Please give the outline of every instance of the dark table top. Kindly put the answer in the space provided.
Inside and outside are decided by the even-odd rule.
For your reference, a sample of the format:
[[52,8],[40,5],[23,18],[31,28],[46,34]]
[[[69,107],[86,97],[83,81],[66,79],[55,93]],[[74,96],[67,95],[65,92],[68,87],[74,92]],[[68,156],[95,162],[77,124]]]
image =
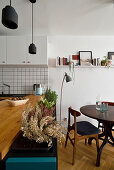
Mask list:
[[88,105],[81,107],[80,110],[83,115],[84,113],[84,115],[97,120],[110,122],[114,123],[114,106],[108,106],[108,111],[103,113],[97,110],[96,109],[96,105]]

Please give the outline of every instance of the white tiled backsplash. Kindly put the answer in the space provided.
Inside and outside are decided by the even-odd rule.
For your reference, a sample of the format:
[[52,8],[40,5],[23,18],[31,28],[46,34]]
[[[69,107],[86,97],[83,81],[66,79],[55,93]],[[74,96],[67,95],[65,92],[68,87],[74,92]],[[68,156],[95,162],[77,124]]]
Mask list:
[[0,66],[0,93],[1,95],[3,91],[5,93],[3,94],[8,94],[8,87],[4,86],[3,87],[3,83],[10,85],[10,94],[32,94],[33,92],[33,84],[41,84],[43,88],[43,93],[48,86],[48,67],[46,66]]

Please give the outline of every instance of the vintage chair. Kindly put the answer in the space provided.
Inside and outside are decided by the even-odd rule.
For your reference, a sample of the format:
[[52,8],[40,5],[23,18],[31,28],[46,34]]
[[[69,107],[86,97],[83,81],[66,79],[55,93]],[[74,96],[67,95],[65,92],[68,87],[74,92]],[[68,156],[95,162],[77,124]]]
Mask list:
[[[102,130],[103,133],[104,131],[104,127],[102,123],[102,122],[99,121],[98,124],[98,128],[101,128]],[[114,106],[114,102],[104,102],[104,101],[101,103],[108,103],[109,106]],[[110,138],[108,142],[108,143],[112,144],[114,147],[114,144],[111,140],[110,142]],[[99,139],[103,140],[103,138],[101,136]],[[112,128],[112,131],[114,131],[114,128]]]
[[[66,138],[65,147],[67,146],[67,145],[68,138],[73,146],[73,158],[72,162],[73,166],[75,162],[75,157],[78,140],[79,141],[83,139],[85,139],[85,144],[87,140],[87,138],[94,138],[96,140],[96,144],[97,150],[98,151],[99,146],[99,142],[98,135],[100,132],[100,130],[96,127],[90,123],[86,121],[84,121],[76,122],[76,117],[80,116],[81,114],[81,113],[75,110],[73,110],[70,106],[68,109],[68,126]],[[74,117],[74,121],[73,125],[70,125],[70,115],[72,115]],[[71,138],[70,135],[70,131],[73,130],[74,130],[74,138]]]

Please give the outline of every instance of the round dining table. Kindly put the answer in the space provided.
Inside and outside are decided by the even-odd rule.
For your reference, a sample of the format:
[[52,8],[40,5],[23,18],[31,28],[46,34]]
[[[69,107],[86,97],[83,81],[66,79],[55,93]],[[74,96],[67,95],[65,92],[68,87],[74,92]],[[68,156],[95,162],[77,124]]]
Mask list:
[[[104,128],[104,129],[103,133],[99,134],[99,138],[102,137],[104,137],[103,141],[101,145],[98,150],[97,155],[96,166],[100,166],[100,160],[102,151],[104,147],[108,142],[109,139],[112,140],[112,141],[114,145],[114,138],[112,133],[112,129],[114,125],[114,106],[108,106],[108,111],[104,112],[99,112],[101,111],[96,110],[96,105],[87,105],[82,107],[81,106],[80,111],[81,113],[86,116],[97,120],[101,122],[103,124]],[[113,144],[112,148],[114,146]]]

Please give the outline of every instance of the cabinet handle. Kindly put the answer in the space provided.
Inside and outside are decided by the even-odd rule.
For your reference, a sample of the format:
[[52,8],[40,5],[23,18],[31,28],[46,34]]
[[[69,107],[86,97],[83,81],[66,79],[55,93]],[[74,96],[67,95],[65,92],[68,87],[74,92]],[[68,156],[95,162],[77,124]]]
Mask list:
[[25,63],[25,61],[22,62]]
[[26,62],[29,63],[30,63],[30,61]]
[[5,61],[2,61],[2,63],[5,63]]

